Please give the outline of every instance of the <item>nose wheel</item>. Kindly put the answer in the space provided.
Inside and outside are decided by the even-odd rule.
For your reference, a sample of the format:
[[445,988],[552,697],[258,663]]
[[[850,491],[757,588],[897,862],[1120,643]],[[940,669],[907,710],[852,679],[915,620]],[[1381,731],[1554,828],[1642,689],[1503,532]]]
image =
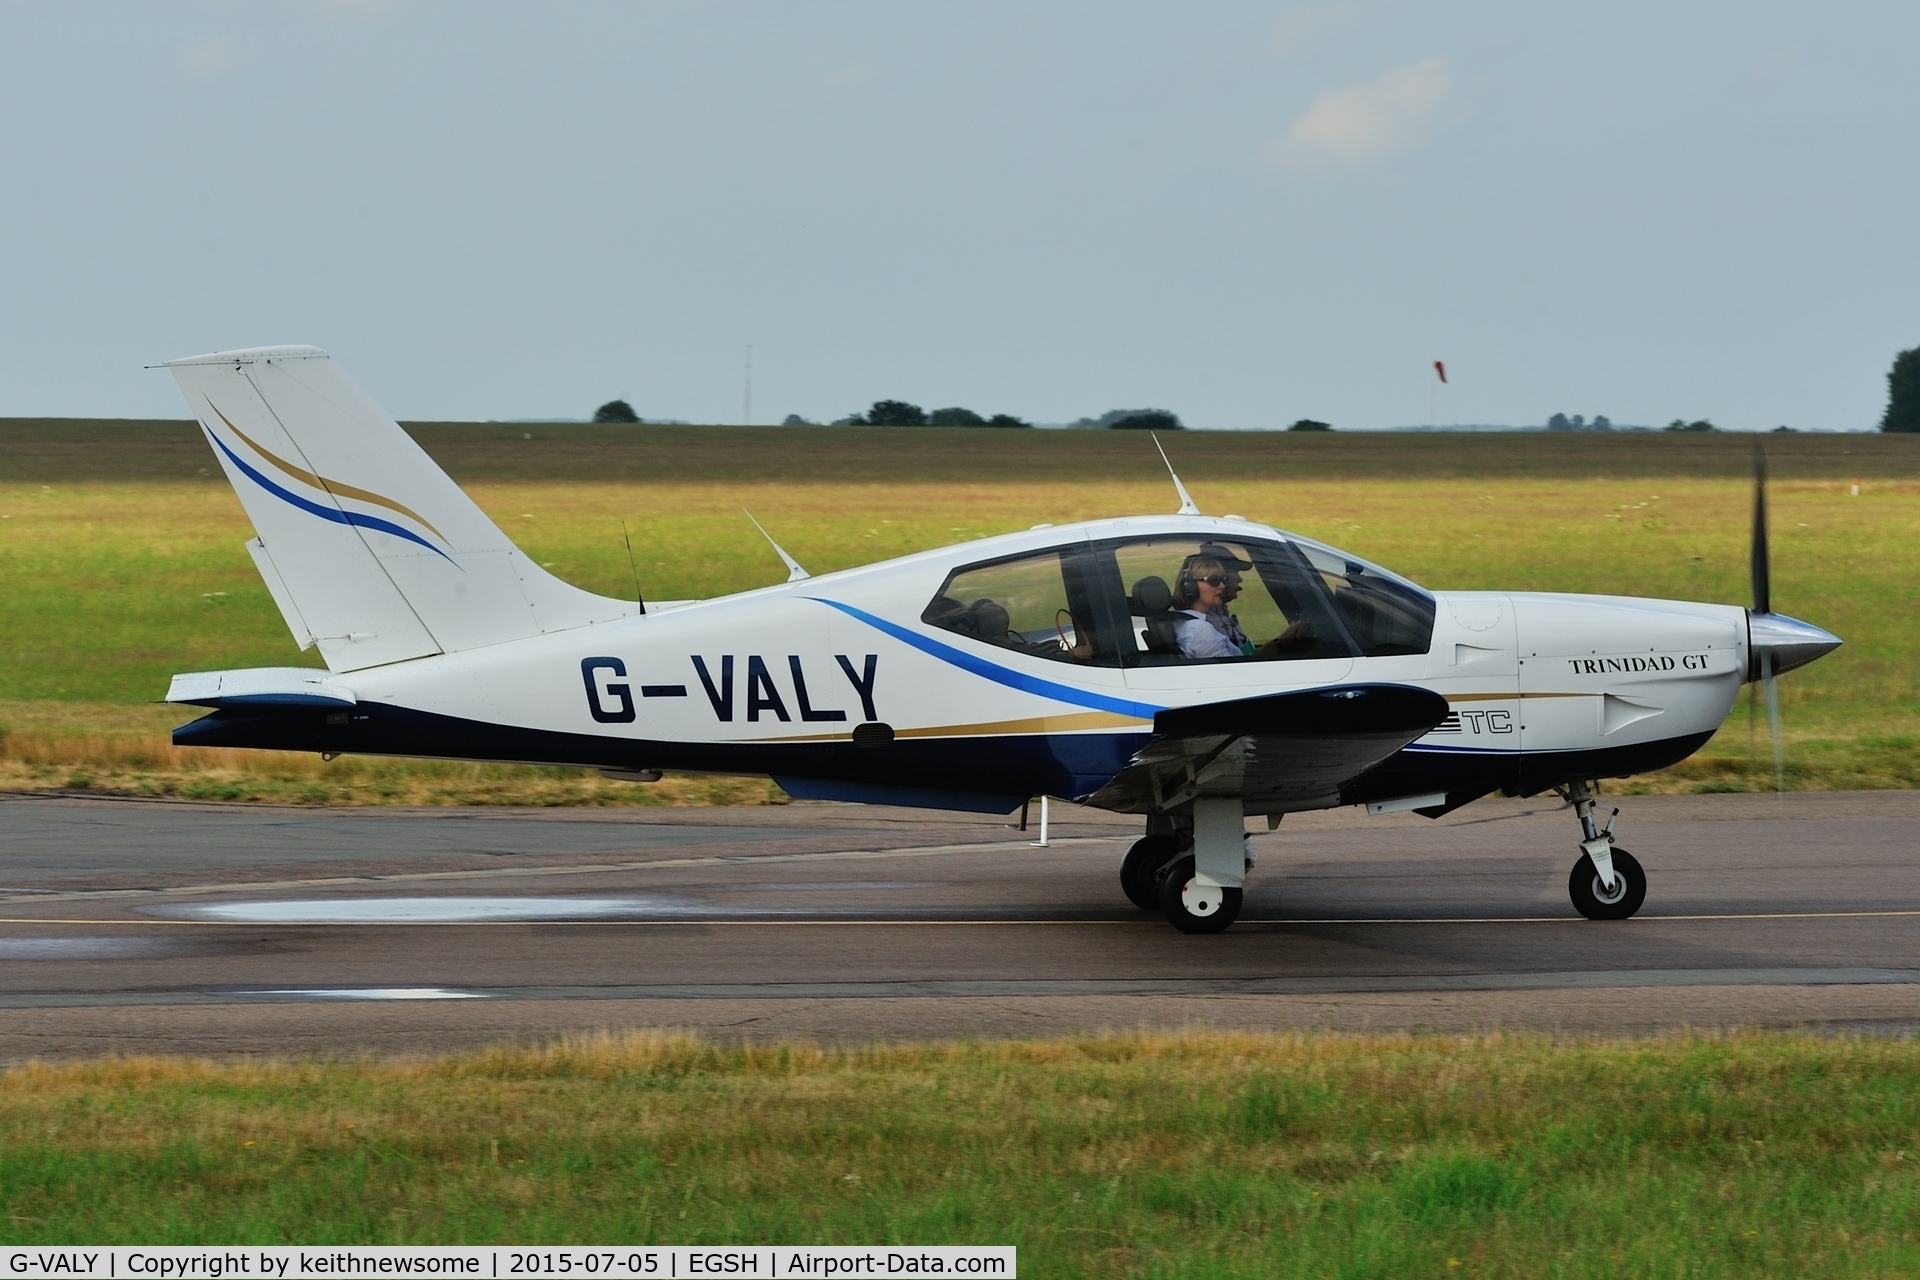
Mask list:
[[1592,783],[1576,781],[1556,790],[1573,806],[1583,828],[1582,855],[1573,866],[1569,879],[1569,893],[1573,906],[1583,917],[1593,920],[1623,920],[1632,917],[1644,903],[1647,886],[1646,874],[1632,854],[1613,845],[1612,826],[1618,810],[1612,810],[1603,828],[1596,823]]
[[1574,908],[1590,920],[1624,920],[1634,915],[1644,902],[1647,885],[1645,873],[1636,859],[1627,851],[1616,847],[1611,850],[1613,883],[1610,887],[1603,882],[1591,857],[1583,853],[1570,872],[1569,891]]

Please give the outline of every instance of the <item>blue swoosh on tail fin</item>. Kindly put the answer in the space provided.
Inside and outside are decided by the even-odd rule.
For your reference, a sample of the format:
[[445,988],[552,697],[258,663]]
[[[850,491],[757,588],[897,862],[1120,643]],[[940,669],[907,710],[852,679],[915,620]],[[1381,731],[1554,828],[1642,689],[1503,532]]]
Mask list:
[[819,597],[805,597],[834,608],[928,654],[973,674],[1017,690],[1092,709],[1130,716],[1149,722],[1162,707],[1111,697],[1007,669],[977,656],[924,636],[847,604]]
[[313,502],[278,485],[237,455],[215,434],[208,430],[208,436],[226,457],[247,476],[271,494],[304,511],[335,523],[363,527],[390,534],[422,546],[459,567],[456,561],[430,542],[398,525],[383,519]]

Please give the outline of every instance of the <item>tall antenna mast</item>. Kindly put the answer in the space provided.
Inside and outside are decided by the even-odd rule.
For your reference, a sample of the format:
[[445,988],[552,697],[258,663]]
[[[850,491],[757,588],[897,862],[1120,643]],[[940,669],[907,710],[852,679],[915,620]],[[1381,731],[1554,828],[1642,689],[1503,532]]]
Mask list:
[[647,613],[637,574],[637,567],[625,520],[621,522],[623,538],[629,560],[633,581],[634,591],[638,612],[642,617]]
[[748,344],[745,349],[743,410],[742,420],[744,425],[752,426],[752,345]]
[[743,509],[743,513],[767,541],[789,571],[788,581],[792,582],[806,579],[810,576],[807,571],[783,549],[749,512]]
[[1167,468],[1181,502],[1181,506],[1176,514],[1187,515],[1198,515],[1202,514],[1181,481],[1157,438],[1157,433],[1149,433]]

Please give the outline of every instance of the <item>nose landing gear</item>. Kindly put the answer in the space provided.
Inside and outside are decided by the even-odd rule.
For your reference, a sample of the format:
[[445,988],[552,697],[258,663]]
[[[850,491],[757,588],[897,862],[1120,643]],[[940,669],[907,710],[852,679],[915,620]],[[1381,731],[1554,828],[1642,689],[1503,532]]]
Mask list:
[[1589,781],[1577,781],[1555,789],[1574,809],[1583,829],[1582,854],[1570,872],[1569,893],[1574,908],[1591,920],[1624,920],[1634,915],[1643,904],[1646,891],[1646,875],[1637,860],[1628,852],[1613,845],[1612,824],[1619,810],[1611,810],[1603,828],[1594,821],[1596,804]]

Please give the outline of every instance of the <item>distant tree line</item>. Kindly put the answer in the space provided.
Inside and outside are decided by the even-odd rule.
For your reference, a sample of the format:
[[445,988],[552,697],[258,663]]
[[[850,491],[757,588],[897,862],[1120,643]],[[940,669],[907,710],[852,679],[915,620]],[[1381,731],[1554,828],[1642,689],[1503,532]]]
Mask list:
[[[1596,415],[1590,422],[1580,414],[1570,415],[1556,413],[1547,420],[1545,430],[1552,432],[1608,432],[1617,430],[1642,431],[1650,429],[1643,427],[1617,427],[1606,415]],[[1676,419],[1663,430],[1671,432],[1711,432],[1719,429],[1706,418],[1690,422],[1680,419]]]
[[[967,408],[956,406],[929,411],[904,400],[887,399],[875,402],[868,410],[836,420],[833,425],[861,425],[903,427],[954,427],[1029,428],[1031,423],[1013,415],[995,414],[989,417]],[[1074,428],[1162,431],[1177,431],[1185,429],[1177,414],[1163,409],[1116,409],[1094,418],[1082,418],[1068,425]],[[787,422],[798,425],[805,421],[791,414]]]
[[1882,432],[1920,432],[1920,346],[1898,353],[1888,374],[1889,392],[1889,403],[1880,425]]
[[[1920,346],[1898,352],[1888,372],[1888,404],[1878,427],[1883,432],[1920,433]],[[1605,416],[1597,416],[1588,424],[1581,416],[1556,413],[1546,423],[1548,431],[1602,431],[1615,429]],[[1663,429],[1668,432],[1706,433],[1719,430],[1709,419],[1690,420],[1675,419]],[[1774,434],[1795,432],[1794,428],[1783,425],[1773,429]]]
[[952,427],[1029,428],[1031,424],[1017,417],[1002,413],[987,417],[967,408],[955,406],[928,411],[917,405],[898,399],[884,399],[875,402],[865,413],[856,413],[835,421],[834,425],[860,425],[906,427]]
[[1169,410],[1148,408],[1144,409],[1112,409],[1097,417],[1083,417],[1067,425],[1075,429],[1109,429],[1163,431],[1176,431],[1185,429],[1177,414]]
[[[1032,424],[1015,416],[1002,413],[986,416],[958,405],[929,411],[904,400],[882,399],[865,411],[837,420],[834,425],[1029,428]],[[1888,374],[1889,400],[1879,427],[1884,432],[1920,433],[1920,346],[1897,353]],[[1071,428],[1162,431],[1177,431],[1186,429],[1177,414],[1165,409],[1112,409],[1097,417],[1083,417],[1069,424]],[[1647,430],[1640,427],[1617,428],[1606,415],[1596,415],[1589,421],[1581,414],[1554,413],[1544,426],[1550,432]],[[593,413],[594,423],[634,424],[643,421],[626,399],[611,399]],[[1720,429],[1705,418],[1692,421],[1675,419],[1663,429],[1668,432],[1713,432]],[[1331,424],[1303,417],[1285,429],[1298,432],[1332,431]],[[813,425],[798,414],[788,414],[785,425]],[[1774,432],[1793,432],[1792,427],[1780,426]]]

